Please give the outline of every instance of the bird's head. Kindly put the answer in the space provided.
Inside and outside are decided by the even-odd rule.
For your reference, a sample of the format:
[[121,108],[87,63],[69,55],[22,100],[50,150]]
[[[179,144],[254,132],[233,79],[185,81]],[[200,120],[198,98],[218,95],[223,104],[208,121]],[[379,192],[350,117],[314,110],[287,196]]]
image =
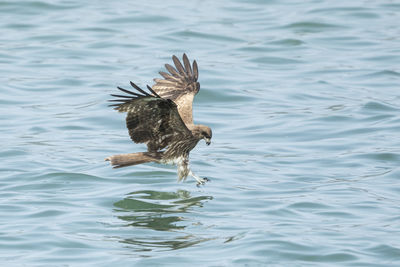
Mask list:
[[192,133],[199,139],[204,139],[207,145],[210,145],[211,143],[212,133],[211,129],[207,126],[203,125],[195,125],[194,129],[192,129]]
[[206,126],[205,126],[201,134],[207,145],[210,145],[211,143],[212,133],[211,128],[210,128]]

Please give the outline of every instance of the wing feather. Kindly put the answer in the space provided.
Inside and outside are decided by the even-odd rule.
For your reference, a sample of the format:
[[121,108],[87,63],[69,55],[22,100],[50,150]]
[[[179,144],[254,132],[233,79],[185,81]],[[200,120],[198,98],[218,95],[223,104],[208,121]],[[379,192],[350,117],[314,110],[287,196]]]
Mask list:
[[196,61],[194,59],[193,64],[193,74],[194,80],[198,81],[197,80],[199,76],[198,71],[198,66]]
[[183,54],[183,61],[186,71],[188,77],[191,77],[189,76],[193,75],[192,69],[190,63],[190,62],[186,54]]
[[185,124],[188,126],[193,125],[193,121],[192,108],[194,96],[197,94],[200,89],[200,84],[197,82],[198,78],[198,69],[197,62],[193,61],[192,67],[186,54],[183,54],[183,65],[175,55],[172,57],[175,67],[165,63],[165,67],[169,73],[161,71],[160,74],[163,79],[157,78],[153,79],[155,83],[152,87],[153,91],[163,98],[170,99],[176,103],[178,107],[178,111]]
[[169,64],[165,64],[166,69],[174,76],[178,78],[180,77],[180,75],[176,69],[170,65]]
[[140,94],[135,93],[120,87],[117,87],[118,89],[126,93],[137,96],[140,96]]
[[143,94],[147,96],[149,96],[149,94],[143,90],[131,81],[130,80],[130,85],[137,90]]
[[181,76],[182,75],[185,76],[186,72],[184,68],[178,58],[174,55],[173,54],[172,58],[176,68],[179,72]]
[[192,134],[185,124],[180,116],[175,103],[169,99],[162,98],[149,87],[147,87],[151,94],[145,91],[132,82],[131,86],[141,93],[140,94],[118,87],[118,89],[130,95],[111,95],[120,98],[108,101],[120,103],[110,105],[120,112],[127,112],[126,123],[131,139],[136,143],[146,143],[150,151],[157,151],[169,146],[173,146],[178,142],[192,138]]

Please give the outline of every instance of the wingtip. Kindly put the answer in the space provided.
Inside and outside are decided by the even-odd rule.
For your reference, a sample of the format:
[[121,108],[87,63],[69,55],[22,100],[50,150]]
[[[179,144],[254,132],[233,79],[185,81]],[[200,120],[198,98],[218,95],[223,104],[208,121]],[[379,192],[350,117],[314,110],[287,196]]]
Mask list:
[[134,83],[131,81],[130,82],[131,86],[137,90],[138,91],[146,96],[150,96],[147,92],[142,89]]
[[131,81],[130,80],[130,85],[134,88],[136,89],[138,86],[134,83]]
[[183,66],[179,59],[174,55],[173,57],[173,61],[177,71],[180,73],[178,74],[185,76],[186,74],[185,68]]
[[128,93],[126,94],[137,96],[137,97],[142,95],[136,93],[120,87],[118,85],[117,88],[123,92]]
[[189,77],[193,76],[193,73],[191,65],[189,60],[185,52],[183,55],[183,63],[185,67],[185,71],[187,76]]
[[147,84],[147,88],[153,95],[154,96],[158,98],[161,98],[160,95],[159,95],[148,85]]
[[196,81],[198,80],[199,75],[198,66],[196,60],[194,60],[192,65],[193,73],[194,76]]

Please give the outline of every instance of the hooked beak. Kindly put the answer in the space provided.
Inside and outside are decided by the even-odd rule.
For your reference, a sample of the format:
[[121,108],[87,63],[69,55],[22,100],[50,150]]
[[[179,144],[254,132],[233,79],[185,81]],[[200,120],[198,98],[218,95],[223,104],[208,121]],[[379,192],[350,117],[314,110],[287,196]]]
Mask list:
[[211,140],[209,138],[205,138],[205,141],[207,145],[210,145],[211,144]]

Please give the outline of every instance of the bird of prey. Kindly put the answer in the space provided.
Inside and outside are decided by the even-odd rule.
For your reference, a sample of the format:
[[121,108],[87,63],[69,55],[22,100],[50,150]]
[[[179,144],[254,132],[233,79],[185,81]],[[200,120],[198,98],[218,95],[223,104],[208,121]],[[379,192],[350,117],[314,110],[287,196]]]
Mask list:
[[198,67],[196,61],[191,65],[187,56],[183,53],[183,65],[176,56],[172,57],[175,67],[165,64],[168,73],[161,71],[162,79],[155,78],[153,87],[147,86],[148,92],[142,89],[132,82],[129,83],[137,91],[133,92],[123,88],[116,87],[128,95],[110,95],[118,99],[108,100],[118,102],[109,106],[120,112],[127,112],[126,123],[132,141],[136,143],[145,143],[148,151],[144,152],[114,155],[106,158],[114,168],[117,168],[151,162],[177,165],[178,175],[178,181],[185,180],[189,175],[195,178],[198,186],[204,184],[208,179],[199,177],[192,172],[189,166],[189,153],[203,138],[208,146],[211,142],[212,132],[208,126],[193,124],[192,105],[194,97],[200,90],[200,85],[198,81]]

